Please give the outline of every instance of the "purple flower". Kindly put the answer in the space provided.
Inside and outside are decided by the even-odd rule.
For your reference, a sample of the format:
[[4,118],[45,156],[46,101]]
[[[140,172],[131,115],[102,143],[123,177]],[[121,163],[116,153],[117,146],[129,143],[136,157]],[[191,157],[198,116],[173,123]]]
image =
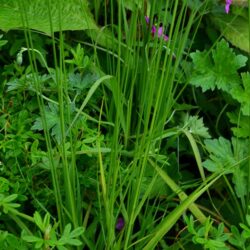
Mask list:
[[120,231],[122,230],[125,224],[124,219],[121,217],[120,217],[117,219],[116,228],[119,232]]
[[157,32],[156,26],[153,25],[151,31],[153,35]]
[[166,41],[168,41],[169,37],[168,39],[168,35],[167,37],[164,33],[163,34],[164,30],[162,26],[160,27],[159,27],[158,31],[158,35],[159,39],[160,37],[164,37],[162,38]]
[[232,4],[232,0],[225,0],[225,4],[226,2],[225,7],[225,12],[228,14],[230,10],[230,5]]
[[161,37],[163,33],[163,27],[161,27],[163,26],[159,27],[158,32],[158,37]]
[[[164,34],[164,30],[163,26],[160,26],[158,29],[158,31],[155,25],[153,25],[151,29],[151,32],[154,37],[157,32],[157,34],[158,38],[162,38],[161,37],[165,40],[163,41],[168,41],[168,39],[169,39],[167,35]],[[148,16],[145,16],[146,23],[149,24],[150,22],[150,20]]]

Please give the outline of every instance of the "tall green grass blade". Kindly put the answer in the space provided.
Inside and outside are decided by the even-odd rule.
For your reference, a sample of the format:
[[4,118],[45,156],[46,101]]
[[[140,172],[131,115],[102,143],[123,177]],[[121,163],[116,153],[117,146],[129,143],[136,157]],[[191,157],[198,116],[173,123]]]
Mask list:
[[160,224],[152,234],[154,235],[152,237],[142,250],[150,250],[155,248],[157,244],[164,236],[173,226],[182,215],[185,211],[187,209],[205,192],[207,191],[209,187],[215,183],[221,176],[221,174],[214,174],[208,181],[205,185],[203,185],[197,189],[191,194],[177,207],[165,218],[163,220]]
[[81,106],[77,112],[77,113],[73,119],[66,133],[67,134],[68,134],[70,130],[73,126],[79,116],[82,112],[85,107],[94,93],[101,83],[107,80],[112,78],[114,76],[106,75],[104,76],[103,76],[99,79],[93,84],[88,92],[88,93]]
[[[185,194],[185,192],[181,190],[181,189],[168,175],[168,174],[164,171],[151,160],[149,160],[150,164],[154,167],[157,172],[171,189],[172,189],[173,192],[177,194],[182,202],[188,198],[189,196]],[[196,204],[191,204],[189,207],[189,209],[198,220],[202,223],[203,223],[206,221],[206,217]]]

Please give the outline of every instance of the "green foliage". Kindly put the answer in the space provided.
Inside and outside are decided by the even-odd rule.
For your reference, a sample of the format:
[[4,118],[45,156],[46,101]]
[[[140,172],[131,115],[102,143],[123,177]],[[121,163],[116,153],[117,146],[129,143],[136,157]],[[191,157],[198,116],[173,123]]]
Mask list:
[[216,48],[212,50],[211,55],[206,51],[202,52],[196,52],[190,54],[194,64],[194,72],[191,77],[190,82],[194,86],[202,88],[203,92],[209,90],[213,90],[216,88],[221,89],[229,93],[234,90],[238,88],[241,82],[239,75],[237,71],[239,69],[246,65],[247,57],[240,55],[236,55],[225,40],[221,40],[216,46]]
[[1,33],[0,38],[0,48],[6,44],[9,42],[6,40],[2,40],[3,35]]
[[230,238],[229,239],[230,244],[232,244],[234,246],[238,247],[240,249],[246,249],[245,245],[246,241],[247,240],[243,237],[242,233],[240,233],[238,228],[236,226],[232,226],[231,229],[232,234]]
[[16,200],[17,196],[18,196],[17,194],[13,194],[8,196],[6,196],[2,194],[0,194],[0,207],[3,212],[7,214],[10,211],[12,211],[21,206],[20,205],[20,204],[14,202],[12,201]]
[[209,138],[211,137],[208,132],[208,128],[204,126],[203,119],[204,118],[200,118],[197,116],[189,116],[187,113],[184,118],[184,128],[189,130],[189,132],[197,136],[199,136],[205,138]]
[[232,138],[232,143],[221,136],[219,139],[209,139],[204,141],[207,150],[208,150],[210,159],[208,159],[203,162],[203,166],[208,170],[212,172],[220,172],[226,170],[226,173],[233,173],[233,182],[235,186],[235,192],[238,197],[243,199],[247,194],[247,171],[248,166],[246,161],[249,156],[248,145],[248,140],[241,140],[236,138]]
[[245,116],[241,114],[237,114],[236,112],[228,112],[227,115],[229,117],[230,121],[233,125],[236,125],[236,127],[232,127],[231,129],[236,137],[244,138],[248,138],[249,137],[250,125],[250,118],[249,116]]
[[56,234],[55,230],[58,225],[59,224],[56,224],[52,227],[50,224],[50,216],[47,212],[43,220],[41,216],[38,212],[35,212],[34,217],[34,221],[43,234],[43,237],[32,235],[28,235],[27,233],[23,232],[22,237],[23,240],[34,245],[35,249],[39,249],[53,247],[57,247],[58,250],[65,250],[69,248],[64,247],[69,245],[74,246],[79,246],[83,243],[81,241],[77,239],[80,236],[84,233],[84,231],[83,227],[79,227],[75,228],[77,229],[71,230],[71,224],[67,224],[65,227],[61,237],[58,238]]
[[207,159],[203,164],[205,168],[212,172],[227,170],[229,173],[233,171],[231,166],[235,166],[237,162],[234,157],[230,141],[222,137],[218,138],[220,139],[216,139],[206,140],[204,141],[206,148],[206,150],[208,150],[210,159]]
[[[0,250],[11,249],[60,249],[118,249],[229,249],[230,244],[241,249],[247,249],[249,238],[249,215],[245,216],[249,202],[249,157],[250,77],[246,65],[248,59],[224,40],[217,40],[223,34],[229,42],[245,50],[245,34],[238,34],[242,41],[233,41],[226,31],[210,36],[214,29],[209,22],[210,10],[223,11],[224,5],[215,1],[143,1],[89,1],[85,0],[41,1],[4,1],[0,2],[0,29],[9,32],[0,37],[1,56],[0,84],[0,212]],[[200,224],[191,217],[186,220],[187,228],[183,228],[183,215],[188,209]],[[153,29],[163,28],[170,40],[164,41]],[[145,22],[145,15],[150,16],[150,25]],[[228,26],[235,27],[234,19],[230,20]],[[123,220],[122,228],[118,227],[118,220]],[[243,18],[244,14],[238,10],[237,14]],[[222,222],[215,226],[214,220]]]
[[244,116],[250,116],[250,73],[248,72],[241,74],[243,88],[239,88],[235,91],[230,94],[241,104],[241,110]]
[[[61,133],[60,121],[59,110],[58,105],[51,103],[49,103],[47,107],[46,105],[45,112],[45,117],[47,125],[48,130],[51,130],[51,134],[58,140],[56,141],[60,141],[61,136],[60,131]],[[34,124],[31,128],[33,130],[40,130],[40,131],[44,129],[43,123],[42,122],[42,118],[37,118]]]
[[[0,4],[0,29],[6,31],[13,29],[23,28],[28,27],[35,30],[51,35],[51,29],[55,32],[61,30],[74,30],[97,29],[96,25],[92,18],[90,11],[88,9],[86,0],[82,1],[73,0],[69,1],[65,0],[61,1],[45,1],[41,0],[29,1],[30,2],[19,0],[3,0]],[[22,17],[24,16],[28,23],[23,23]],[[49,17],[53,18],[51,24]],[[64,14],[60,18],[60,13]]]
[[185,216],[185,221],[187,225],[187,228],[190,234],[193,235],[192,240],[195,244],[202,245],[203,249],[216,250],[227,250],[231,249],[226,245],[226,242],[229,238],[229,234],[228,234],[224,232],[225,228],[223,223],[220,223],[218,227],[213,226],[213,221],[209,218],[208,217],[204,225],[197,227],[195,224],[192,216],[189,217]]
[[13,234],[10,233],[6,231],[0,231],[0,250],[4,250],[8,249],[9,250],[28,250],[30,249],[25,241],[24,241],[18,237],[17,237]]
[[216,14],[216,13],[211,16],[211,21],[213,22],[214,26],[218,28],[221,32],[223,36],[235,46],[239,48],[244,51],[249,52],[249,28],[248,15],[246,11],[245,14],[241,15],[240,16],[237,12],[236,15],[226,15]]

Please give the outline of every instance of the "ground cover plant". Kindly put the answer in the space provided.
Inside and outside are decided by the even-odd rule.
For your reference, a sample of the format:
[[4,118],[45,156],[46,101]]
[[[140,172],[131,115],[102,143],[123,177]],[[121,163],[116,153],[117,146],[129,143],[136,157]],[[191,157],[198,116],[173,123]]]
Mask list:
[[148,0],[90,0],[1,0],[0,5],[0,72],[1,90],[0,129],[0,250],[56,249],[60,250],[69,249],[173,249],[250,249],[250,88],[249,58],[250,36],[250,21],[249,1],[186,0],[160,1]]

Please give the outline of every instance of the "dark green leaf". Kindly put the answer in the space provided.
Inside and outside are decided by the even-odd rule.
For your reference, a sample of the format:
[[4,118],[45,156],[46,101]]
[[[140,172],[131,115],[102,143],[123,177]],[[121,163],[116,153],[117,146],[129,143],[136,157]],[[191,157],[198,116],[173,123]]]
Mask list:
[[227,40],[229,41],[235,46],[247,52],[249,52],[249,20],[241,16],[229,15],[224,15],[226,14],[222,15],[217,15],[212,17],[211,20],[213,21],[214,25],[218,27]]

